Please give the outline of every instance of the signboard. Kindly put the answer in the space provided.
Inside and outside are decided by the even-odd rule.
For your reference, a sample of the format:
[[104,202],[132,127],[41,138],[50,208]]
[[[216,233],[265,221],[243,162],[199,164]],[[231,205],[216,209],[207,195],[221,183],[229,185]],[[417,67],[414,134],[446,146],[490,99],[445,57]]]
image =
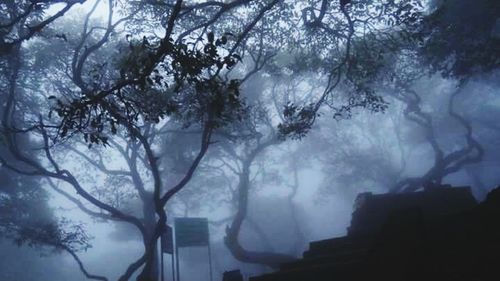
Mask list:
[[162,251],[163,253],[172,254],[173,254],[173,232],[171,227],[167,225],[166,226],[165,230],[163,233],[161,237],[161,241]]
[[206,218],[175,218],[174,222],[175,228],[176,247],[206,246],[210,245],[209,244],[209,240],[208,221]]

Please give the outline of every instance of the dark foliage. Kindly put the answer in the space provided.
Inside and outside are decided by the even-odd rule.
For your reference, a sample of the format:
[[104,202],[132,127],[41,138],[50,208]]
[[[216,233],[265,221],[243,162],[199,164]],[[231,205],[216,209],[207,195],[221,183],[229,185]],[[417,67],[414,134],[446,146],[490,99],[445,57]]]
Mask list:
[[439,4],[435,11],[426,18],[415,34],[423,43],[422,53],[430,65],[445,76],[451,76],[462,78],[494,70],[500,66],[500,24],[498,16],[500,12],[500,1],[488,0],[469,1],[465,0],[453,1],[446,0]]
[[129,129],[143,122],[158,122],[168,116],[175,117],[187,127],[191,124],[210,122],[213,128],[220,127],[234,119],[240,118],[244,110],[244,105],[239,95],[239,81],[234,79],[226,82],[218,78],[218,73],[224,69],[230,69],[241,59],[235,54],[221,55],[218,48],[228,42],[225,35],[215,41],[214,33],[208,33],[208,41],[202,50],[193,49],[184,43],[175,43],[172,39],[151,43],[145,38],[141,41],[131,41],[129,50],[122,59],[120,72],[121,78],[111,89],[94,89],[82,92],[81,97],[67,101],[54,96],[48,97],[55,100],[54,112],[61,118],[57,136],[64,138],[75,133],[81,133],[88,144],[107,144],[108,134],[116,134],[119,124]]

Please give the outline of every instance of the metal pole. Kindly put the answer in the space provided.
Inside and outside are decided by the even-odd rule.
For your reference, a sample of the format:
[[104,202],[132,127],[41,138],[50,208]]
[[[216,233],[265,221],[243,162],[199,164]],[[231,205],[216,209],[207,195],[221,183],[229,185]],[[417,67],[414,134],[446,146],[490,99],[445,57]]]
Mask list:
[[180,281],[180,277],[179,262],[179,251],[178,247],[176,231],[175,224],[174,222],[174,235],[173,233],[175,243],[174,250],[175,248],[175,253],[176,267],[177,281]]
[[180,281],[180,277],[179,262],[179,251],[177,245],[175,246],[176,260],[176,267],[177,277],[177,281]]
[[163,240],[161,243],[161,252],[160,250],[161,258],[161,281],[165,281],[164,278],[164,261],[163,244]]
[[175,272],[174,261],[174,257],[173,248],[172,250],[171,259],[171,263],[172,277],[172,281],[175,281]]
[[210,280],[211,281],[213,281],[212,267],[211,252],[210,241],[208,241],[208,252],[209,264]]

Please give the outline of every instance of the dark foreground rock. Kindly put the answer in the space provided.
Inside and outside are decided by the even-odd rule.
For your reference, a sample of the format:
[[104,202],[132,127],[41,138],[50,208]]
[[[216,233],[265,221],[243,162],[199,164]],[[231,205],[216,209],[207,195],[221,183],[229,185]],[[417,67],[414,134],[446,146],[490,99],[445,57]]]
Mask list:
[[423,280],[450,281],[500,281],[500,186],[492,191],[484,202],[477,204],[470,192],[469,188],[455,188],[443,187],[427,191],[404,194],[391,194],[381,195],[359,194],[347,236],[320,241],[313,242],[300,260],[282,265],[278,272],[250,278],[250,281],[320,281],[324,280],[353,281],[364,280],[404,281]]

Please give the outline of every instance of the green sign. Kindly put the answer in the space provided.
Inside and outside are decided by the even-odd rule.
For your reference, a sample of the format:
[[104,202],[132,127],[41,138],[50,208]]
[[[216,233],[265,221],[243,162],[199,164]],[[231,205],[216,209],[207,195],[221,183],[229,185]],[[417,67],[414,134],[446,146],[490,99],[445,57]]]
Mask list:
[[208,246],[209,242],[208,220],[205,218],[175,218],[174,222],[175,230],[176,247],[206,246]]

